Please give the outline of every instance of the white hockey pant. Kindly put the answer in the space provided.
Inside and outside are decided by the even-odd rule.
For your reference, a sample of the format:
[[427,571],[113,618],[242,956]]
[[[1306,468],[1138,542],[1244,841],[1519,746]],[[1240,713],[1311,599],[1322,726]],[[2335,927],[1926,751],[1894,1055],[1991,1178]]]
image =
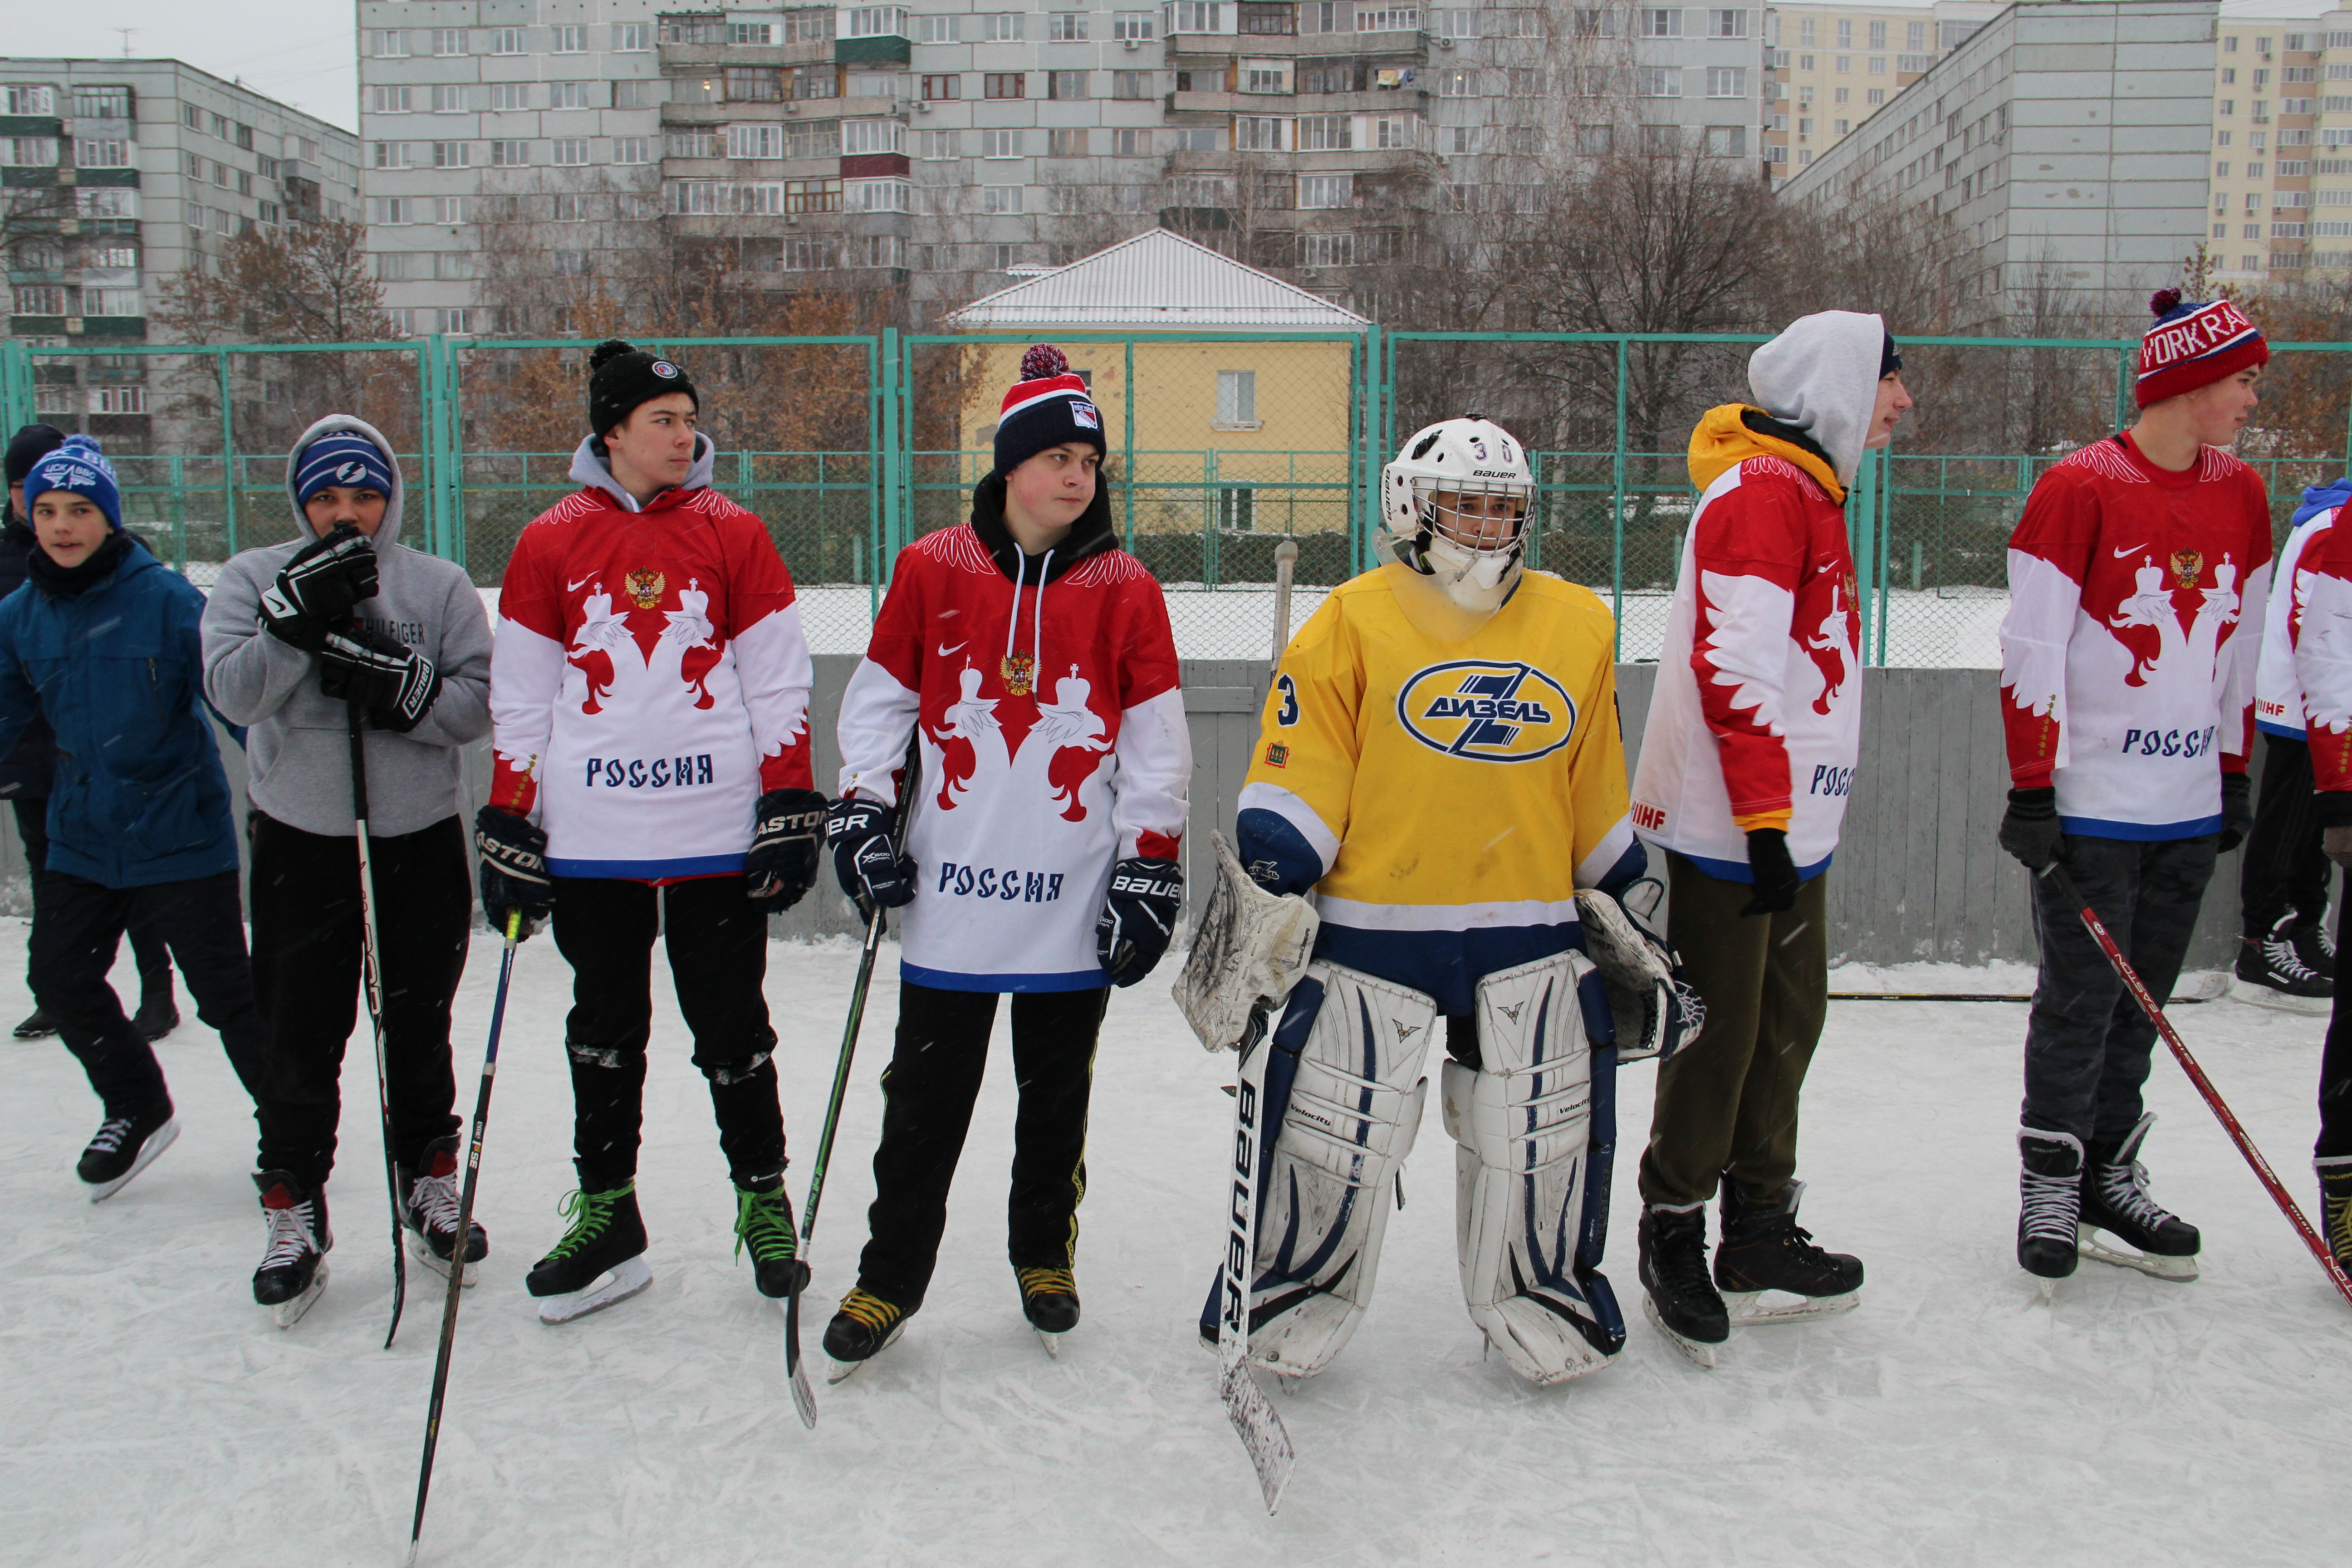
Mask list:
[[1457,1241],[1461,1279],[1470,1316],[1516,1373],[1539,1385],[1560,1382],[1605,1365],[1623,1345],[1623,1326],[1606,1281],[1597,1271],[1603,1232],[1587,1222],[1594,1161],[1602,1162],[1594,1195],[1605,1209],[1613,1116],[1605,1115],[1596,1142],[1594,1103],[1596,1066],[1603,1075],[1613,1071],[1613,1052],[1597,1061],[1584,1026],[1579,987],[1593,968],[1580,953],[1566,952],[1485,977],[1478,984],[1475,1007],[1482,1068],[1449,1060],[1444,1065],[1443,1108],[1446,1131],[1457,1142]]
[[[1268,1066],[1267,1100],[1281,1110],[1261,1209],[1252,1295],[1251,1358],[1276,1373],[1309,1377],[1328,1364],[1350,1338],[1373,1289],[1397,1167],[1409,1152],[1423,1112],[1427,1085],[1420,1072],[1436,1019],[1434,1003],[1423,994],[1340,966],[1318,962],[1309,968],[1275,1038]],[[1312,1022],[1294,1039],[1311,1007]]]

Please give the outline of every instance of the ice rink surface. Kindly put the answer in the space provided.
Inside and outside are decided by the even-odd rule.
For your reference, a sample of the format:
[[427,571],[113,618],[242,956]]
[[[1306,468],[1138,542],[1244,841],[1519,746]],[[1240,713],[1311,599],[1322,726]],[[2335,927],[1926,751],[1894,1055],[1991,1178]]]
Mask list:
[[[1389,1239],[1376,1304],[1336,1368],[1280,1405],[1299,1457],[1282,1515],[1269,1521],[1192,1330],[1215,1254],[1230,1059],[1200,1051],[1167,999],[1168,971],[1113,998],[1099,1060],[1078,1272],[1087,1321],[1050,1362],[1022,1322],[1001,1242],[1013,1085],[1000,1035],[931,1296],[900,1342],[800,1426],[782,1375],[781,1317],[731,1258],[733,1202],[660,957],[641,1191],[656,1282],[637,1299],[561,1329],[538,1323],[520,1277],[562,1228],[553,1207],[571,1184],[562,1019],[569,973],[544,937],[520,954],[478,1209],[494,1249],[464,1308],[423,1562],[446,1565],[1139,1564],[2317,1564],[2337,1561],[2352,1521],[2352,1319],[2179,1073],[2159,1052],[2150,1089],[2154,1195],[2205,1229],[2204,1279],[2183,1287],[2087,1262],[2048,1305],[2013,1262],[2020,1005],[1837,1003],[1806,1098],[1804,1223],[1869,1267],[1864,1302],[1847,1317],[1738,1334],[1711,1374],[1683,1362],[1639,1315],[1632,1171],[1647,1123],[1653,1068],[1626,1069],[1609,1271],[1633,1326],[1620,1363],[1559,1390],[1531,1391],[1482,1355],[1454,1282],[1450,1144],[1430,1112]],[[392,1287],[370,1052],[364,1026],[349,1056],[331,1287],[305,1321],[281,1333],[248,1292],[261,1248],[247,1109],[213,1035],[192,1019],[159,1047],[186,1129],[179,1143],[113,1200],[88,1205],[71,1167],[100,1111],[58,1043],[0,1042],[0,1563],[65,1566],[394,1564],[404,1553],[440,1307],[439,1279],[416,1268],[397,1346],[381,1349]],[[2319,1020],[2220,1003],[2179,1009],[2182,1031],[2306,1207]],[[848,944],[773,947],[767,989],[780,1030],[794,1192],[803,1190],[856,960]],[[895,952],[877,985],[815,1246],[811,1342],[854,1275],[895,1002]],[[478,934],[457,1011],[459,1110],[471,1106],[497,949]],[[0,921],[0,1027],[23,1016],[22,921]],[[1867,977],[1874,989],[1915,989],[1896,969]]]

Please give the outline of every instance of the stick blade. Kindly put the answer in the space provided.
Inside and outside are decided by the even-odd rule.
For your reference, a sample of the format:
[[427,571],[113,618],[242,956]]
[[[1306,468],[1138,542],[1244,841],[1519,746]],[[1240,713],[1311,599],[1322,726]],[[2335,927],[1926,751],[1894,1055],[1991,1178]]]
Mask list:
[[1285,1425],[1246,1363],[1223,1366],[1220,1379],[1220,1390],[1230,1419],[1255,1470],[1268,1515],[1275,1515],[1292,1476],[1296,1455]]
[[814,1430],[817,1424],[817,1409],[801,1349],[799,1328],[800,1290],[796,1289],[788,1295],[784,1306],[786,1321],[786,1362],[792,1395],[795,1408],[804,1427]]

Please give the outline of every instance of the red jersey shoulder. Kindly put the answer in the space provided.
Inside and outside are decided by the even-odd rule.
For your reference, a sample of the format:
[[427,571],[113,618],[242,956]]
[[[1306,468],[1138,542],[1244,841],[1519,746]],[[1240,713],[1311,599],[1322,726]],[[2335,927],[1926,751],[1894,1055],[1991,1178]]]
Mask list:
[[1095,587],[1112,586],[1141,581],[1158,585],[1139,559],[1120,549],[1114,548],[1083,562],[1064,579],[1064,584],[1073,587]]
[[908,544],[902,552],[902,558],[937,569],[992,576],[999,573],[969,522],[928,533]]
[[562,500],[526,525],[526,534],[534,530],[551,531],[614,508],[609,498],[603,491],[591,488],[583,488]]
[[2130,456],[2113,438],[2105,438],[2079,449],[2059,461],[2044,476],[2044,480],[2099,479],[2126,484],[2143,484],[2152,482],[2132,461]]
[[1827,493],[1815,478],[1785,458],[1768,453],[1746,458],[1738,465],[1742,489],[1759,484],[1766,492],[1784,485],[1793,489],[1801,500],[1828,501]]

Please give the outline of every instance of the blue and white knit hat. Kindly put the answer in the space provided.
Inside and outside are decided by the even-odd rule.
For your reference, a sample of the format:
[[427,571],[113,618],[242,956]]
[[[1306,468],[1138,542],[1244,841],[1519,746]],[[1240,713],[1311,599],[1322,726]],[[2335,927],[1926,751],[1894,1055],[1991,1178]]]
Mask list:
[[294,489],[298,504],[305,505],[318,491],[331,487],[374,490],[389,499],[394,489],[393,475],[383,453],[370,439],[355,432],[341,429],[326,434],[304,447],[295,474]]
[[53,489],[76,493],[93,500],[105,515],[111,530],[121,529],[121,500],[116,475],[94,437],[78,434],[67,437],[63,444],[35,465],[23,483],[28,517],[39,495]]

